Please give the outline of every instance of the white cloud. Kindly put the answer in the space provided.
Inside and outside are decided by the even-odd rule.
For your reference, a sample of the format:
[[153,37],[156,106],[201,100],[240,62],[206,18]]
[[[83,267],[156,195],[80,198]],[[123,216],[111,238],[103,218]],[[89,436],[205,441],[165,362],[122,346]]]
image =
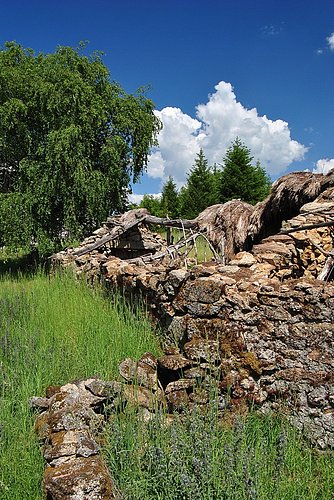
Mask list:
[[266,116],[260,116],[255,108],[247,109],[237,100],[231,84],[221,81],[215,88],[215,92],[208,97],[208,102],[196,106],[196,120],[182,112],[179,108],[169,107],[156,112],[164,124],[163,130],[159,135],[159,149],[152,154],[148,168],[148,174],[152,177],[160,177],[165,180],[169,175],[173,176],[178,186],[184,183],[186,179],[186,174],[193,165],[197,153],[202,148],[210,164],[221,163],[227,148],[237,136],[249,147],[256,161],[258,159],[269,174],[278,174],[284,172],[292,162],[303,158],[307,148],[291,138],[288,123],[282,120],[271,120]]
[[[128,198],[130,203],[139,204],[142,200],[144,195],[143,194],[139,194],[131,193]],[[161,193],[148,193],[149,196],[153,196],[153,198],[159,198],[161,197]]]
[[334,51],[334,31],[328,38],[327,36],[327,40],[329,47],[329,49],[332,51]]
[[155,151],[150,157],[147,172],[150,177],[160,177],[166,180],[169,175],[173,176],[179,186],[185,181],[185,173],[192,165],[194,159],[200,148],[198,133],[202,125],[200,121],[192,118],[188,115],[183,113],[179,108],[167,107],[154,113],[163,121],[163,128],[159,135],[159,150]]
[[161,151],[158,150],[153,152],[150,156],[150,160],[148,165],[147,172],[148,175],[153,178],[163,178],[164,176],[164,171],[165,169],[164,164],[164,160],[162,156]]
[[313,171],[313,173],[319,173],[326,174],[332,169],[334,169],[334,159],[321,159],[317,161],[315,170],[314,168]]

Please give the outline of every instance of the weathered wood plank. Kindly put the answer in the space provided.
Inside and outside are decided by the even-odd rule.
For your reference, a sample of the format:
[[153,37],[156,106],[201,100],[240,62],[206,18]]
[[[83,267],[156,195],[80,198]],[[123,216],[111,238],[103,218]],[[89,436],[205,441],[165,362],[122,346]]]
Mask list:
[[91,252],[103,246],[107,243],[127,233],[131,229],[144,221],[147,215],[147,210],[140,209],[138,210],[132,210],[124,214],[118,221],[118,225],[112,229],[111,229],[110,233],[105,235],[90,245],[84,247],[74,252],[73,253],[74,257],[79,257],[86,254]]
[[329,280],[334,269],[334,255],[329,255],[326,260],[324,267],[320,274],[319,273],[318,279],[322,281],[325,281]]

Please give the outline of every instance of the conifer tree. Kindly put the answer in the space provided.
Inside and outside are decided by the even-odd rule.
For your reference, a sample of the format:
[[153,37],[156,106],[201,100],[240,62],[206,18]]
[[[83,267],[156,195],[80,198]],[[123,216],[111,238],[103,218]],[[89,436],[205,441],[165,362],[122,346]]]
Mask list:
[[168,217],[172,219],[178,218],[180,214],[179,207],[179,195],[177,190],[176,185],[172,176],[170,176],[163,186],[162,191],[160,209],[162,217]]
[[253,204],[263,200],[269,193],[271,183],[267,174],[258,161],[255,166],[252,166],[253,157],[251,155],[250,149],[245,146],[239,138],[237,138],[228,149],[224,158],[223,163],[224,167],[221,174],[220,187],[220,202],[224,203],[229,200],[234,199],[238,199]]
[[181,191],[181,214],[183,218],[192,219],[196,218],[199,213],[209,206],[218,202],[215,198],[214,179],[214,174],[208,165],[208,161],[205,156],[202,148],[197,155],[194,165],[188,176],[186,186]]

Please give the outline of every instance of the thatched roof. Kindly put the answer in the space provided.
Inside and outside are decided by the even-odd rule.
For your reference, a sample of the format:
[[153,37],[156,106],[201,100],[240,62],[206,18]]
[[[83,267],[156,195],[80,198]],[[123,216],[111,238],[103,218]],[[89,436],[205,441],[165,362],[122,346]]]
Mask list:
[[320,193],[329,187],[334,185],[334,172],[326,175],[320,174],[315,174],[308,172],[295,172],[284,176],[277,180],[273,185],[270,194],[264,201],[257,204],[250,218],[248,232],[248,245],[251,246],[265,237],[279,232],[283,221],[290,219],[297,215],[303,205],[312,201],[319,196]]
[[199,231],[204,232],[216,251],[229,259],[236,253],[244,249],[250,217],[255,207],[239,200],[231,200],[224,204],[219,204],[209,207],[199,214],[195,220]]

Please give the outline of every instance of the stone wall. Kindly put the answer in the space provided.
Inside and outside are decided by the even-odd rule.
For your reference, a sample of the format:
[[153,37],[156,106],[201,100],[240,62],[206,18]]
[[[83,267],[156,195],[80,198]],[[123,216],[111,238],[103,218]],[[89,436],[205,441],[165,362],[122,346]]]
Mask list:
[[52,386],[47,389],[45,398],[33,397],[30,401],[30,405],[42,413],[37,417],[35,429],[39,437],[43,442],[43,454],[46,464],[43,480],[43,488],[46,498],[51,500],[74,499],[96,499],[105,500],[114,498],[119,500],[122,498],[116,487],[104,462],[99,453],[100,449],[97,441],[98,437],[98,431],[102,428],[104,417],[95,410],[107,399],[94,394],[89,388],[90,384],[94,384],[95,379],[70,383],[61,387],[57,386]]
[[[254,405],[261,411],[281,411],[320,448],[334,447],[334,327],[332,319],[334,310],[334,283],[316,280],[333,248],[333,226],[322,226],[334,212],[334,188],[329,188],[314,201],[303,206],[298,215],[282,224],[285,233],[269,236],[253,247],[251,252],[238,252],[226,266],[214,261],[189,267],[186,261],[171,258],[168,254],[163,260],[145,265],[120,259],[108,249],[97,250],[77,258],[69,251],[58,254],[57,259],[64,265],[74,265],[76,271],[104,281],[109,288],[121,289],[128,295],[140,295],[145,298],[152,316],[164,332],[164,348],[167,355],[174,355],[188,361],[187,369],[178,367],[172,399],[190,402],[194,401],[191,379],[201,382],[203,390],[200,396],[207,402],[207,389],[214,379],[218,384],[220,401],[223,407],[244,409]],[[287,233],[292,229],[315,224],[321,227]]]
[[334,406],[334,327],[332,319],[334,308],[334,288],[331,284],[305,278],[282,281],[276,277],[268,278],[249,268],[251,258],[244,253],[239,260],[239,265],[221,266],[216,264],[197,266],[190,270],[168,268],[152,271],[146,268],[137,273],[114,258],[106,264],[106,281],[116,287],[132,292],[138,290],[149,299],[151,310],[165,332],[165,351],[179,353],[186,358],[197,362],[204,378],[212,365],[219,372],[221,396],[230,395],[229,405],[256,404],[264,410],[274,409],[290,413],[292,421],[306,432],[314,443],[321,447],[334,446],[334,430],[333,426]]

